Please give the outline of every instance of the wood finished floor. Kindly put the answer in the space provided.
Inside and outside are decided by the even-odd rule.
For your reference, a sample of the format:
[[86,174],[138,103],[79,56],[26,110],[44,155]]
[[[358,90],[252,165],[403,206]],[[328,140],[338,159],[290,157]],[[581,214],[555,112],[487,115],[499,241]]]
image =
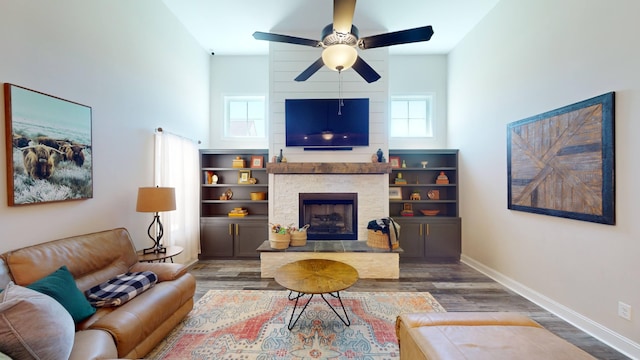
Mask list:
[[[429,292],[448,312],[463,311],[505,311],[522,313],[530,317],[554,333],[586,351],[598,359],[629,359],[627,357],[510,290],[468,266],[461,263],[428,264],[400,263],[400,279],[392,280],[361,279],[348,290],[361,292],[374,291],[406,291]],[[197,263],[190,270],[197,280],[195,299],[197,300],[209,290],[215,289],[254,290],[284,290],[272,279],[261,279],[260,274],[260,260],[208,260]]]

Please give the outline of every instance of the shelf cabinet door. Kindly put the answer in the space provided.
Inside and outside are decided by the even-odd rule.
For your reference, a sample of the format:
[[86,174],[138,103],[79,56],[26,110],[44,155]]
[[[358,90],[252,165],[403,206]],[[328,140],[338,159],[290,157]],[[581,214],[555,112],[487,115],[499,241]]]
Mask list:
[[425,223],[426,228],[425,233],[425,256],[427,259],[440,260],[459,260],[461,251],[461,218],[445,219],[440,221]]
[[401,226],[400,233],[400,246],[404,251],[400,256],[401,259],[412,261],[417,260],[434,260],[438,261],[459,260],[461,249],[461,218],[447,218],[443,217],[423,218],[407,217],[405,218],[396,218],[395,221]]
[[234,252],[233,223],[228,219],[201,219],[201,250],[200,259],[209,259],[219,257],[232,257]]
[[422,223],[404,221],[396,219],[396,221],[400,226],[400,246],[404,252],[400,254],[400,258],[405,259],[420,259],[424,258],[424,253],[425,245],[423,233],[421,231]]
[[244,221],[236,223],[234,229],[235,257],[250,258],[259,259],[259,254],[256,250],[264,241],[268,239],[269,235],[268,221],[254,220],[249,221]]

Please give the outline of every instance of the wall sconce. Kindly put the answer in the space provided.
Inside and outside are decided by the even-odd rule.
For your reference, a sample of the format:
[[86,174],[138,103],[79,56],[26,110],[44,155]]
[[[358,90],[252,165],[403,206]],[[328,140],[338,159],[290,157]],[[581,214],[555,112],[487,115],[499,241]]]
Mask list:
[[166,211],[171,211],[176,209],[175,192],[175,188],[169,187],[140,187],[138,192],[136,212],[151,212],[155,213],[153,220],[148,229],[148,236],[155,244],[151,247],[143,250],[143,254],[152,253],[166,253],[166,247],[162,246],[161,241],[163,234],[163,227],[160,221],[159,212]]

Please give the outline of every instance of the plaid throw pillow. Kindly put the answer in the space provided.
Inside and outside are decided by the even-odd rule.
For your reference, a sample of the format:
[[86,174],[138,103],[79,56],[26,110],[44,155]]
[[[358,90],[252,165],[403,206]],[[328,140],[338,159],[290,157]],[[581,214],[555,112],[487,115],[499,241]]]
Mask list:
[[158,279],[156,274],[150,271],[132,272],[119,275],[108,281],[93,287],[85,292],[86,296],[90,303],[95,307],[101,307],[118,306],[123,304],[140,294],[154,285]]

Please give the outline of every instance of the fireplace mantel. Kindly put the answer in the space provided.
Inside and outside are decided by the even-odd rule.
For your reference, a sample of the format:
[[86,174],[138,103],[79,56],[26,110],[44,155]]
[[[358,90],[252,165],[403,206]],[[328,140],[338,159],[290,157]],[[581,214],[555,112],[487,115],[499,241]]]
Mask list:
[[268,173],[277,174],[357,174],[361,175],[374,174],[386,174],[391,173],[391,163],[317,163],[313,162],[309,163],[304,163],[267,163],[266,168]]

